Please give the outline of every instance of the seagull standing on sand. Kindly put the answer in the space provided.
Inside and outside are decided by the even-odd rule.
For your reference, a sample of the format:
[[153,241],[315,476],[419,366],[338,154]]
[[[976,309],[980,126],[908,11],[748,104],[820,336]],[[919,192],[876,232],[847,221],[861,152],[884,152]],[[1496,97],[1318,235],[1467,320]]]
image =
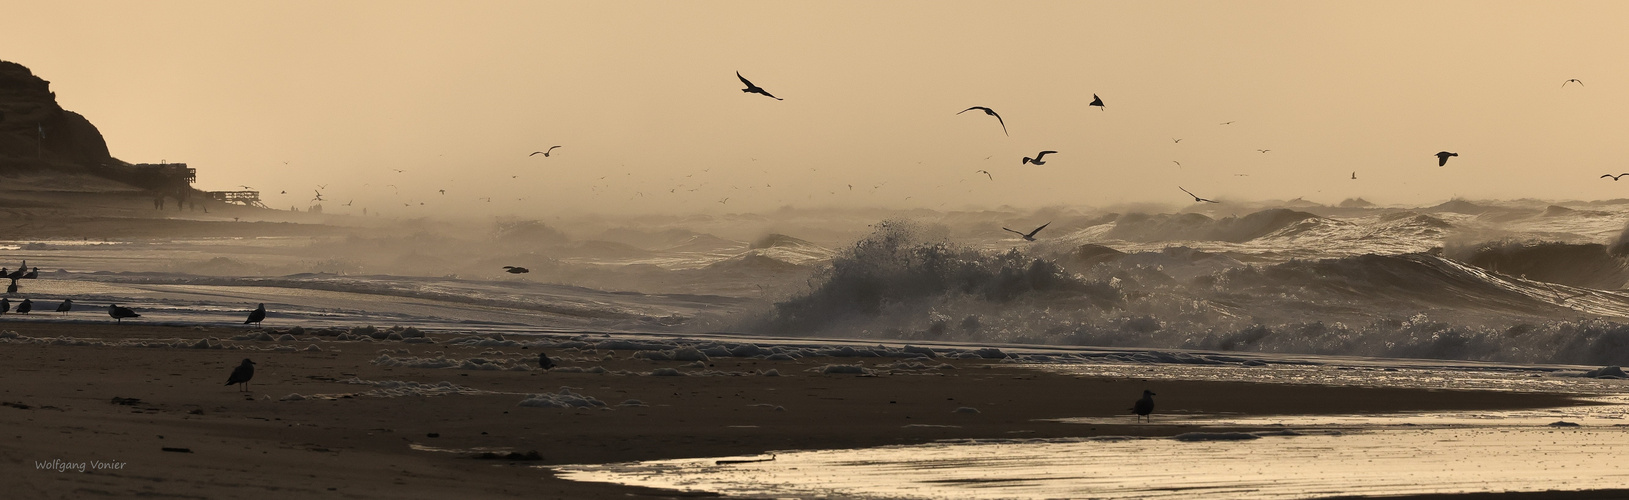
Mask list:
[[122,319],[139,317],[142,316],[129,308],[117,306],[116,304],[110,304],[108,310],[108,314],[115,319],[117,323],[122,323]]
[[1021,164],[1028,164],[1043,165],[1045,164],[1043,160],[1044,156],[1048,154],[1056,154],[1057,151],[1048,150],[1039,152],[1034,158],[1026,157],[1023,158]]
[[39,267],[34,267],[27,273],[22,276],[23,279],[37,279],[38,277]]
[[1153,396],[1157,395],[1149,390],[1145,390],[1141,399],[1137,400],[1131,410],[1136,415],[1139,421],[1146,416],[1151,423],[1151,414],[1154,408],[1154,403]]
[[240,391],[247,390],[247,384],[254,375],[254,362],[246,358],[242,362],[239,366],[234,369],[225,385],[230,386],[230,385],[241,384]]
[[512,274],[520,274],[529,273],[529,269],[523,267],[513,266],[503,266],[506,272]]
[[1460,156],[1456,153],[1445,151],[1438,152],[1434,155],[1439,159],[1439,167],[1444,166],[1450,157],[1455,157]]
[[72,299],[65,299],[57,306],[56,311],[61,313],[65,316],[72,308]]
[[260,323],[266,318],[266,311],[263,303],[260,303],[256,309],[250,313],[246,320],[243,324],[253,324],[257,327],[260,327]]
[[764,89],[753,84],[737,72],[738,79],[747,86],[746,88],[741,90],[745,93],[758,93],[777,100],[785,100],[774,96]]
[[544,151],[537,151],[527,156],[534,156],[538,154],[541,154],[548,158],[553,149],[561,147],[560,145],[556,145],[551,147]]
[[11,306],[9,298],[0,298],[0,315],[2,315],[10,312]]
[[1037,240],[1033,237],[1041,230],[1050,225],[1050,222],[1049,222],[1033,230],[1027,234],[1003,227],[1004,230],[1020,235],[1024,240],[1033,242]]
[[25,314],[29,313],[32,309],[32,304],[31,299],[25,299],[17,306],[17,313],[21,314]]
[[1003,129],[1005,135],[1011,135],[1008,134],[1004,124],[1004,120],[994,111],[988,107],[974,106],[957,113],[958,115],[973,110],[981,110],[986,114],[997,118]]
[[551,369],[557,365],[544,353],[540,352],[538,356],[539,364],[542,370],[547,370]]

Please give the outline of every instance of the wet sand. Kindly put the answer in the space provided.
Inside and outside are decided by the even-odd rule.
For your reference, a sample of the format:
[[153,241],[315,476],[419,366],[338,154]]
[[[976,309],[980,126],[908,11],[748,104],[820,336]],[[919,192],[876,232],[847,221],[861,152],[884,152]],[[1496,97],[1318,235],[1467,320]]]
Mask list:
[[[391,367],[373,364],[383,350],[394,356],[513,359],[536,357],[536,349],[345,341],[302,334],[294,342],[222,341],[251,350],[53,345],[0,342],[0,355],[8,367],[0,378],[0,460],[7,465],[15,497],[56,498],[95,496],[406,498],[486,497],[611,498],[675,496],[672,492],[560,480],[539,466],[757,454],[774,450],[848,448],[931,442],[938,439],[1082,437],[1104,435],[1161,436],[1201,430],[1197,425],[1137,425],[1125,411],[1146,387],[1158,393],[1155,423],[1166,413],[1289,415],[1541,408],[1585,404],[1566,395],[1099,378],[1055,374],[990,360],[942,360],[955,368],[825,376],[805,370],[827,364],[853,364],[855,358],[778,361],[744,358],[713,358],[706,370],[743,373],[774,369],[784,376],[659,376]],[[246,332],[241,328],[0,321],[0,330],[34,338],[66,336],[90,341],[229,338]],[[549,352],[566,366],[647,372],[661,367],[699,373],[685,362],[630,359],[629,351]],[[351,379],[451,382],[483,393],[396,397],[365,396],[373,387],[342,382]],[[558,392],[563,386],[607,402],[610,409],[520,408],[526,393]],[[243,357],[257,362],[248,397],[223,383]],[[120,468],[81,472],[37,469],[37,462],[113,462]],[[1078,425],[1048,419],[1119,416],[1125,423]],[[497,454],[538,452],[539,460],[477,459],[481,450]],[[269,351],[279,345],[322,351]],[[978,413],[955,413],[959,407],[978,408]],[[647,406],[618,406],[632,398]],[[281,401],[292,392],[309,399]],[[1555,498],[1589,498],[1572,492]],[[896,362],[872,358],[867,365]]]

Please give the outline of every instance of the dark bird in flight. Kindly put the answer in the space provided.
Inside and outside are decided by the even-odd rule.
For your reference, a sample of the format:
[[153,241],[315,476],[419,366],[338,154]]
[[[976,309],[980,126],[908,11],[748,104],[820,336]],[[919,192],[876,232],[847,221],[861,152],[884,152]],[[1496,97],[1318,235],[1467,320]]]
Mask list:
[[57,312],[63,313],[64,317],[72,308],[72,299],[64,299],[58,306],[56,309]]
[[985,170],[976,170],[976,173],[982,173],[986,175],[990,178],[989,179],[993,181],[993,177],[989,171]]
[[1618,175],[1606,174],[1601,176],[1600,178],[1611,178],[1615,181],[1619,180],[1622,176],[1629,176],[1629,173],[1623,173]]
[[1580,84],[1580,87],[1584,85],[1582,81],[1578,79],[1569,79],[1565,81],[1564,80],[1562,87],[1565,87],[1566,84],[1572,82],[1576,82]]
[[741,90],[745,93],[758,93],[777,100],[784,100],[774,96],[762,88],[755,85],[741,75],[738,71],[737,74],[738,78],[747,88]]
[[1173,142],[1175,143],[1179,143],[1184,139],[1178,138],[1173,138]]
[[1050,221],[1026,234],[1018,231],[1003,227],[1004,230],[1020,235],[1024,240],[1033,242],[1036,241],[1034,237],[1036,234],[1046,227],[1050,225]]
[[1095,106],[1100,108],[1100,110],[1106,110],[1106,107],[1100,97],[1098,97],[1094,92],[1094,100],[1088,106]]
[[17,306],[17,313],[21,314],[25,314],[29,313],[32,309],[32,304],[31,299],[25,299]]
[[142,316],[129,308],[117,306],[116,304],[110,304],[107,313],[119,323],[122,323],[122,319],[139,317]]
[[981,110],[986,114],[997,118],[1003,129],[1005,135],[1010,135],[1005,128],[1004,121],[997,113],[988,107],[974,106],[957,113],[958,115],[973,110]]
[[1351,179],[1356,180],[1357,178],[1354,171],[1351,175]]
[[1235,123],[1235,121],[1226,121],[1228,122],[1223,122],[1218,125],[1229,125]]
[[240,391],[247,390],[247,384],[252,378],[254,374],[254,367],[255,363],[249,359],[244,359],[241,364],[232,371],[225,385],[240,385]]
[[544,353],[540,352],[538,358],[539,364],[541,369],[546,370],[551,369],[557,365]]
[[1180,169],[1182,166],[1182,164],[1178,161],[1173,160],[1172,162],[1176,164]]
[[1257,151],[1261,153],[1265,153],[1271,151],[1268,149],[1257,149]]
[[314,201],[323,201],[322,194],[318,191],[313,191],[317,194],[315,194]]
[[1032,163],[1036,165],[1044,165],[1043,159],[1045,155],[1058,153],[1057,152],[1048,150],[1039,152],[1034,158],[1024,157],[1022,160],[1021,164],[1028,164]]
[[1179,185],[1179,189],[1188,194],[1194,198],[1195,202],[1220,203],[1213,200],[1201,198],[1185,189],[1180,186]]
[[538,154],[541,154],[548,158],[553,149],[561,147],[560,145],[556,145],[551,147],[544,151],[536,151],[527,156],[534,156]]
[[1149,390],[1145,390],[1141,399],[1135,402],[1133,407],[1130,409],[1137,417],[1139,421],[1146,416],[1151,423],[1151,414],[1154,408],[1153,396],[1157,395]]
[[1450,157],[1455,157],[1460,156],[1456,153],[1445,151],[1438,152],[1434,155],[1439,159],[1439,167],[1444,166]]
[[512,274],[520,274],[529,273],[529,269],[523,267],[513,266],[503,266],[506,272]]
[[260,303],[257,308],[251,312],[243,324],[253,324],[257,327],[260,327],[260,323],[266,318],[266,311],[263,303]]

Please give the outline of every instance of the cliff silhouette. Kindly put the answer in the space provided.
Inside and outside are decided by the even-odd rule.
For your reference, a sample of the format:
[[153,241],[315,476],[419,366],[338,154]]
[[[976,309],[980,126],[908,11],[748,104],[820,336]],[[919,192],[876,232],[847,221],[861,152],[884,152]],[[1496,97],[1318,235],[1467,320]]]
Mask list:
[[48,81],[35,76],[28,68],[16,63],[0,60],[0,169],[11,171],[24,170],[66,170],[92,173],[111,165],[126,165],[110,155],[105,141],[99,130],[84,116],[64,109],[57,103]]

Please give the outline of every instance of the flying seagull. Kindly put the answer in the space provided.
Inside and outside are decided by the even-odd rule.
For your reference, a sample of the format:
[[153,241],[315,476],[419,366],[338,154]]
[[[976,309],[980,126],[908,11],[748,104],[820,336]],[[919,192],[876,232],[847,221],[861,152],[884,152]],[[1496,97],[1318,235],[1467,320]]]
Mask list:
[[1135,402],[1131,410],[1137,417],[1140,420],[1146,416],[1151,423],[1151,414],[1154,408],[1153,396],[1157,395],[1149,390],[1145,390],[1141,399]]
[[1184,139],[1178,138],[1173,138],[1173,142],[1175,143],[1179,143]]
[[1623,173],[1618,175],[1606,174],[1601,176],[1601,178],[1611,178],[1615,181],[1619,180],[1622,176],[1629,176],[1629,173]]
[[1100,110],[1106,110],[1106,107],[1100,97],[1098,97],[1094,92],[1094,100],[1088,106],[1095,106],[1100,108]]
[[989,171],[985,170],[977,170],[976,173],[983,173],[989,177],[989,179],[993,181],[993,177]]
[[556,145],[551,147],[544,151],[536,151],[527,156],[534,156],[538,154],[542,154],[546,157],[549,157],[553,149],[561,147],[560,145]]
[[248,359],[244,359],[241,364],[232,371],[225,385],[240,385],[240,390],[247,390],[247,384],[254,375],[254,362]]
[[1182,166],[1182,164],[1178,161],[1173,160],[1172,162],[1175,163],[1180,169]]
[[762,88],[753,84],[737,72],[738,79],[748,87],[741,90],[745,93],[757,93],[779,100],[785,100],[774,96]]
[[1043,165],[1045,164],[1043,160],[1044,156],[1048,154],[1055,154],[1057,151],[1048,150],[1039,152],[1034,158],[1026,157],[1023,158],[1021,164],[1028,164],[1032,163],[1036,165]]
[[72,299],[64,299],[58,306],[56,309],[57,312],[63,313],[64,317],[72,308]]
[[1235,121],[1226,121],[1228,122],[1223,122],[1218,125],[1229,125],[1235,123]]
[[1179,185],[1179,189],[1188,194],[1194,198],[1195,202],[1220,203],[1213,200],[1201,198],[1185,189],[1180,186]]
[[255,310],[251,312],[243,324],[249,324],[253,323],[256,327],[259,327],[261,322],[266,318],[266,312],[263,302]]
[[1562,87],[1565,87],[1566,84],[1572,82],[1576,82],[1580,84],[1580,87],[1584,85],[1582,81],[1578,79],[1569,79],[1565,81],[1564,80]]
[[116,304],[110,304],[108,310],[108,314],[116,320],[116,322],[122,323],[122,319],[139,317],[142,316],[129,308],[117,306]]
[[1356,180],[1357,178],[1355,174],[1355,171],[1353,171],[1351,175],[1351,179]]
[[503,266],[506,272],[512,274],[520,274],[529,273],[529,269],[523,267],[513,266]]
[[1004,121],[997,113],[988,107],[974,106],[957,113],[958,115],[973,110],[981,110],[987,115],[996,117],[1003,128],[1004,135],[1010,135],[1005,128]]
[[1460,156],[1456,153],[1445,151],[1438,152],[1434,155],[1439,159],[1439,167],[1444,166],[1450,157],[1455,157]]
[[1003,227],[1004,230],[1020,235],[1024,240],[1033,242],[1037,240],[1033,236],[1039,232],[1050,224],[1049,222],[1037,228],[1027,234]]
[[1266,153],[1270,151],[1270,149],[1257,149],[1258,152],[1262,153]]

